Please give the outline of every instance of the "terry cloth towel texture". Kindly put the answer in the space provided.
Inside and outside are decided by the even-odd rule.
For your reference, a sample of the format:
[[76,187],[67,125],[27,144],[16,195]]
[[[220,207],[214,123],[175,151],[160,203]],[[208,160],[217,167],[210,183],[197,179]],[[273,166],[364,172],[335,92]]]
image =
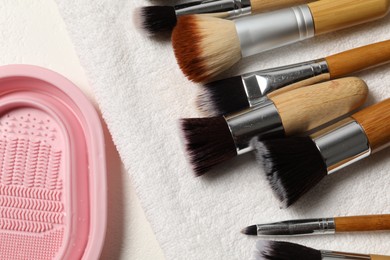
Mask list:
[[[178,118],[200,116],[193,102],[199,86],[188,81],[177,66],[168,36],[148,38],[137,31],[132,21],[132,14],[135,7],[150,4],[143,0],[57,0],[59,8],[96,96],[104,117],[150,222],[167,259],[249,259],[256,239],[239,234],[242,228],[251,224],[295,218],[321,217],[390,213],[390,159],[390,148],[326,178],[294,206],[286,210],[280,208],[252,154],[243,156],[223,165],[204,177],[195,178],[185,157],[178,127]],[[227,72],[225,76],[304,61],[319,58],[352,48],[384,40],[390,39],[390,15],[382,20],[329,34],[262,54],[246,59]],[[370,233],[286,239],[312,247],[352,252],[390,254],[390,233]],[[371,90],[368,105],[390,97],[390,64],[379,68],[356,74],[366,80]]]

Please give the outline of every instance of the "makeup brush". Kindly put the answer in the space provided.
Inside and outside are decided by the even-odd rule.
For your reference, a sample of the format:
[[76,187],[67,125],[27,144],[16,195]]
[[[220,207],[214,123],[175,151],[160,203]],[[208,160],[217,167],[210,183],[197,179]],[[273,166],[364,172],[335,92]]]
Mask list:
[[227,19],[236,18],[245,15],[278,9],[281,8],[307,3],[315,0],[210,0],[204,0],[202,1],[194,1],[189,3],[172,6],[148,6],[137,8],[134,13],[135,23],[138,27],[149,35],[154,35],[161,32],[172,31],[177,22],[177,18],[180,16],[192,14],[207,14],[211,16]]
[[208,116],[216,116],[228,114],[245,108],[254,106],[263,100],[265,95],[275,91],[272,95],[276,94],[306,85],[314,84],[319,82],[342,77],[349,74],[369,68],[385,64],[390,62],[390,40],[364,46],[339,53],[325,58],[281,67],[257,71],[209,83],[202,88],[198,96],[197,101],[198,108]]
[[240,18],[233,21],[202,15],[188,15],[179,17],[177,24],[172,33],[172,43],[177,61],[184,74],[191,80],[197,82],[207,82],[236,63],[242,58],[309,38],[329,32],[353,26],[384,17],[390,9],[390,0],[367,0],[363,1],[349,0],[322,0],[307,4],[261,14]]
[[222,117],[181,119],[181,125],[185,139],[187,152],[196,175],[200,176],[216,165],[237,156],[248,152],[253,149],[250,144],[251,138],[258,135],[263,137],[291,135],[308,131],[350,112],[362,105],[366,99],[368,90],[365,82],[357,78],[343,78],[297,89],[269,98],[258,106],[250,108]]
[[247,235],[266,237],[269,236],[291,236],[314,235],[332,234],[350,232],[384,231],[390,230],[390,215],[372,215],[368,216],[337,217],[333,218],[307,219],[292,220],[265,224],[252,225],[245,228],[240,232]]
[[335,172],[342,168],[362,159],[369,156],[390,145],[390,99],[386,100],[362,110],[348,118],[330,126],[310,136],[304,137],[293,137],[281,139],[265,140],[253,139],[251,144],[255,149],[256,157],[259,163],[264,166],[265,171],[268,180],[278,199],[287,207],[291,205],[326,176]]
[[269,241],[260,241],[262,240],[256,242],[256,248],[252,259],[259,260],[330,260],[334,259],[355,260],[390,260],[390,256],[369,255],[352,253],[346,253],[333,251],[323,250],[318,250],[300,245],[287,242]]

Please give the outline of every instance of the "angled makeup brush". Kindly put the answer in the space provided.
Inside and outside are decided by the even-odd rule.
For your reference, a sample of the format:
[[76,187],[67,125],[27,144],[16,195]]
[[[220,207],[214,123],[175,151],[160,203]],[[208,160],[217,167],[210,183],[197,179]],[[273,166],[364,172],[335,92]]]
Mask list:
[[351,253],[347,253],[325,250],[318,250],[300,245],[287,242],[269,241],[261,241],[261,240],[256,243],[256,248],[252,259],[259,260],[329,260],[333,259],[356,260],[390,260],[390,256],[370,255]]
[[305,219],[293,220],[264,224],[253,225],[245,228],[241,231],[243,234],[262,237],[279,236],[291,236],[314,235],[332,234],[350,232],[384,231],[390,231],[390,215],[371,215],[369,216],[362,216],[340,217],[331,218],[311,219]]
[[264,99],[264,96],[274,91],[274,95],[282,91],[294,89],[305,85],[309,85],[328,80],[342,77],[348,74],[388,63],[390,62],[390,40],[389,40],[353,49],[320,59],[291,65],[248,73],[238,76],[220,80],[206,84],[201,90],[198,96],[197,101],[198,108],[208,116],[216,116],[228,114],[245,108],[255,106]]
[[367,0],[363,1],[349,0],[322,0],[307,4],[261,14],[240,18],[233,21],[202,15],[188,15],[179,17],[177,24],[172,33],[172,43],[177,61],[184,74],[191,80],[197,82],[208,82],[213,78],[239,61],[240,59],[272,49],[313,37],[317,35],[353,26],[384,17],[390,9],[390,0]]
[[258,106],[250,108],[222,117],[181,119],[181,125],[185,139],[187,152],[196,175],[200,176],[216,165],[237,156],[248,152],[253,149],[250,144],[250,140],[255,136],[260,136],[264,138],[272,136],[278,136],[291,135],[308,131],[350,112],[362,105],[367,97],[368,90],[365,82],[357,78],[343,78],[297,89],[269,98]]
[[278,199],[287,207],[291,205],[326,176],[335,172],[342,168],[373,154],[390,145],[390,99],[386,100],[364,109],[348,118],[326,128],[310,136],[304,137],[291,137],[282,139],[266,140],[253,139],[251,144],[255,147],[256,158],[260,164],[264,166],[265,171],[268,180]]
[[189,3],[172,6],[148,6],[137,8],[134,13],[135,21],[137,26],[149,35],[154,35],[161,32],[172,31],[177,22],[177,18],[184,15],[195,14],[207,14],[211,16],[227,19],[236,18],[245,15],[278,9],[281,8],[307,3],[315,0],[210,0],[204,0],[202,1],[194,1]]

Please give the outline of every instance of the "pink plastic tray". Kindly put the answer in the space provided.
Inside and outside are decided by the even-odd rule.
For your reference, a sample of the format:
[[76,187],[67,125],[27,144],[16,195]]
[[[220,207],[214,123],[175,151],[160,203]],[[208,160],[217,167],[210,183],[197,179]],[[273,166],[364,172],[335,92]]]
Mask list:
[[36,66],[20,65],[0,67],[0,259],[73,259],[98,259],[100,254],[104,239],[106,226],[106,171],[103,133],[98,115],[87,99],[75,85],[59,74]]

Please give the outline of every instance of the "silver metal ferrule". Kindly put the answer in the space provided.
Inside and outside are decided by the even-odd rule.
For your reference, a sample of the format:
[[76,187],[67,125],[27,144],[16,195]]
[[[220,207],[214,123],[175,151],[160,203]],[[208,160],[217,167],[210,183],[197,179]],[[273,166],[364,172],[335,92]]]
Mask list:
[[196,1],[189,3],[175,6],[176,14],[178,16],[192,14],[218,13],[227,13],[227,17],[223,18],[233,18],[238,17],[244,15],[251,14],[251,4],[250,0],[205,0],[203,1]]
[[347,118],[313,135],[312,138],[320,152],[327,166],[328,174],[331,174],[355,162],[367,157],[371,154],[371,149],[369,145],[369,141],[363,129],[356,121],[351,118]]
[[306,4],[294,7],[288,8],[272,12],[245,17],[235,20],[237,33],[240,41],[242,57],[246,57],[289,44],[313,37],[315,33],[313,18],[310,9]]
[[334,218],[324,218],[322,219],[311,219],[295,220],[279,222],[274,223],[257,225],[257,236],[296,236],[311,235],[336,234]]
[[256,136],[268,137],[273,136],[284,136],[284,128],[279,114],[274,104],[271,100],[265,100],[257,106],[249,108],[233,114],[224,117],[228,125],[235,143],[238,155],[244,154],[253,150],[253,148],[250,144],[251,139]]
[[349,253],[337,252],[332,251],[328,251],[322,250],[324,251],[321,251],[322,260],[338,260],[342,259],[347,260],[369,260],[372,258],[368,255],[360,254]]
[[248,101],[250,106],[254,106],[261,102],[264,96],[271,92],[286,86],[291,86],[298,87],[311,85],[320,82],[330,80],[330,74],[328,65],[325,59],[316,60],[300,63],[264,70],[262,70],[242,75],[242,81],[247,95]]

